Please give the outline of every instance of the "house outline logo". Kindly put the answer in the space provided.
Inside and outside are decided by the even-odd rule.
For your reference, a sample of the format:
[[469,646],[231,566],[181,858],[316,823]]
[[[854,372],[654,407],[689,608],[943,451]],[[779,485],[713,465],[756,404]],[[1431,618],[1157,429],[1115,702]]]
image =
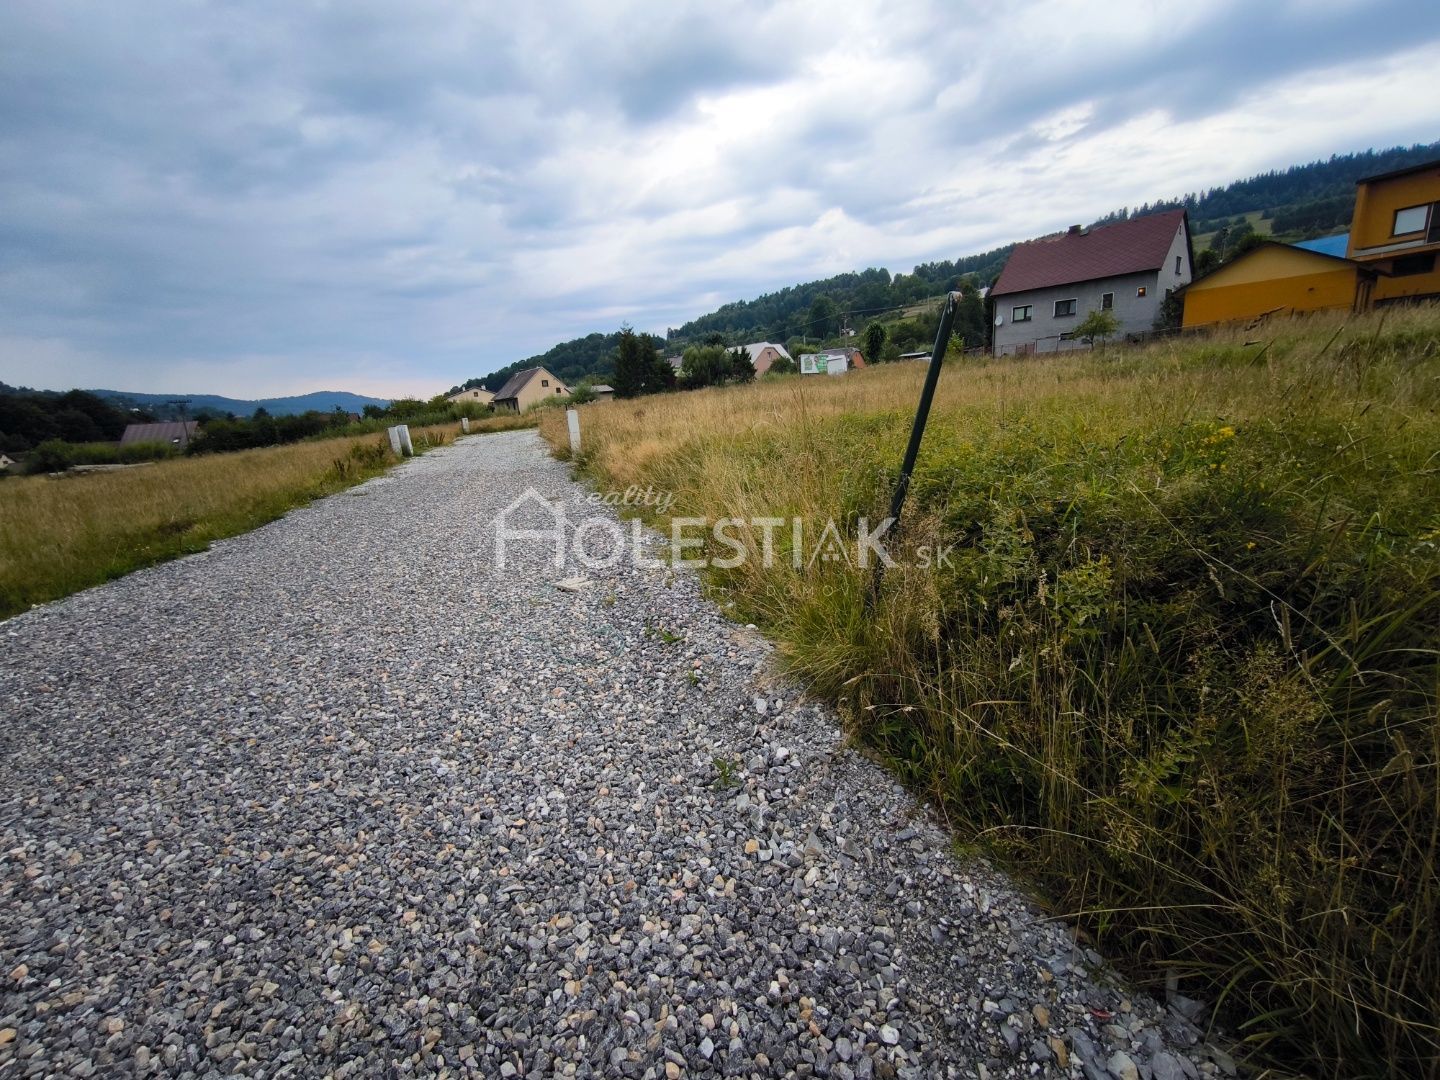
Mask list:
[[[494,519],[495,568],[501,570],[506,569],[506,552],[508,542],[514,540],[550,540],[554,549],[553,563],[557,569],[565,566],[565,538],[568,519],[563,506],[548,498],[532,487],[528,488],[499,511]],[[553,528],[509,528],[509,517],[527,503],[537,504],[549,514],[554,522]]]

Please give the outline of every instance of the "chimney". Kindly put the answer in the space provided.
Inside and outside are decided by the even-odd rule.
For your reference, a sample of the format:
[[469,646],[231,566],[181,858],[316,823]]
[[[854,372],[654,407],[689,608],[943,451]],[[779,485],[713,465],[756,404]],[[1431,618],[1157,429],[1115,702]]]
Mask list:
[[1081,235],[1082,231],[1082,225],[1076,224],[1069,227],[1068,231],[1068,235],[1076,236],[1077,235]]

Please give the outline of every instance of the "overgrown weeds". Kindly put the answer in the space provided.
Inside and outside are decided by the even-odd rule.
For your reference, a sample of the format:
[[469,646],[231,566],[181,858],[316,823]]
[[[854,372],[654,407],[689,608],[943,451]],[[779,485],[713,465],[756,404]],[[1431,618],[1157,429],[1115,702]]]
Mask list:
[[[1078,919],[1144,979],[1179,974],[1188,993],[1217,1002],[1258,1063],[1331,1076],[1434,1075],[1440,1067],[1434,988],[1440,985],[1440,720],[1440,310],[1278,324],[1253,343],[1237,333],[1121,351],[947,365],[895,551],[900,560],[867,613],[868,572],[841,561],[792,562],[784,530],[772,565],[762,565],[758,535],[743,566],[712,574],[743,615],[775,635],[795,672],[846,708],[858,736],[885,755],[916,790],[943,803],[967,836],[981,837],[1038,887],[1058,912]],[[812,539],[830,518],[852,537],[859,517],[882,518],[923,376],[922,365],[900,366],[615,404],[586,416],[584,468],[607,488],[648,484],[675,493],[674,516],[801,518]],[[563,419],[545,418],[541,432],[563,446]]]

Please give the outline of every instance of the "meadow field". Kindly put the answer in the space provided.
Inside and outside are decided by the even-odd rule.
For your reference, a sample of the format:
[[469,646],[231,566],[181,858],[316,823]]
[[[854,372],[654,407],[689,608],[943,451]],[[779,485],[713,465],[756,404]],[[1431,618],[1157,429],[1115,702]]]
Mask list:
[[[1440,311],[1432,306],[1355,318],[1321,317],[1133,348],[946,364],[889,570],[870,605],[871,572],[841,560],[792,566],[786,529],[775,535],[781,557],[764,567],[755,534],[740,567],[706,571],[712,588],[777,640],[790,670],[846,712],[853,736],[950,817],[959,844],[980,842],[1031,883],[1055,914],[1074,920],[1140,978],[1216,1004],[1257,1065],[1326,1076],[1435,1075],[1440,1066],[1440,942],[1435,931],[1440,902]],[[810,527],[884,517],[924,375],[924,364],[894,364],[829,378],[805,377],[583,407],[580,470],[605,490],[649,485],[675,494],[672,517],[803,519]],[[540,423],[559,456],[568,457],[561,414]],[[949,548],[948,565],[919,566],[921,550]]]
[[[0,481],[0,618],[159,562],[206,549],[212,541],[247,531],[280,517],[289,510],[378,474],[396,462],[385,434],[337,439],[320,439],[233,453],[171,458],[140,467],[97,473],[11,477]],[[411,429],[417,453],[453,441],[459,424]]]

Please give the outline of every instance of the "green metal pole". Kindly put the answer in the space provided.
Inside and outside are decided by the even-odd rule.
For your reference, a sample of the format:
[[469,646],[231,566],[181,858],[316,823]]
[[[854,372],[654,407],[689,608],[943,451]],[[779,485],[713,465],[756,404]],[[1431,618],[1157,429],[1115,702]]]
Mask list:
[[[942,315],[920,400],[899,477],[892,496],[886,533],[892,531],[898,523],[911,480],[920,445],[922,441],[945,353],[951,336],[957,307],[957,294],[952,292],[948,296]],[[877,597],[883,576],[884,561],[877,559],[874,569],[871,589],[866,606],[868,611]]]

